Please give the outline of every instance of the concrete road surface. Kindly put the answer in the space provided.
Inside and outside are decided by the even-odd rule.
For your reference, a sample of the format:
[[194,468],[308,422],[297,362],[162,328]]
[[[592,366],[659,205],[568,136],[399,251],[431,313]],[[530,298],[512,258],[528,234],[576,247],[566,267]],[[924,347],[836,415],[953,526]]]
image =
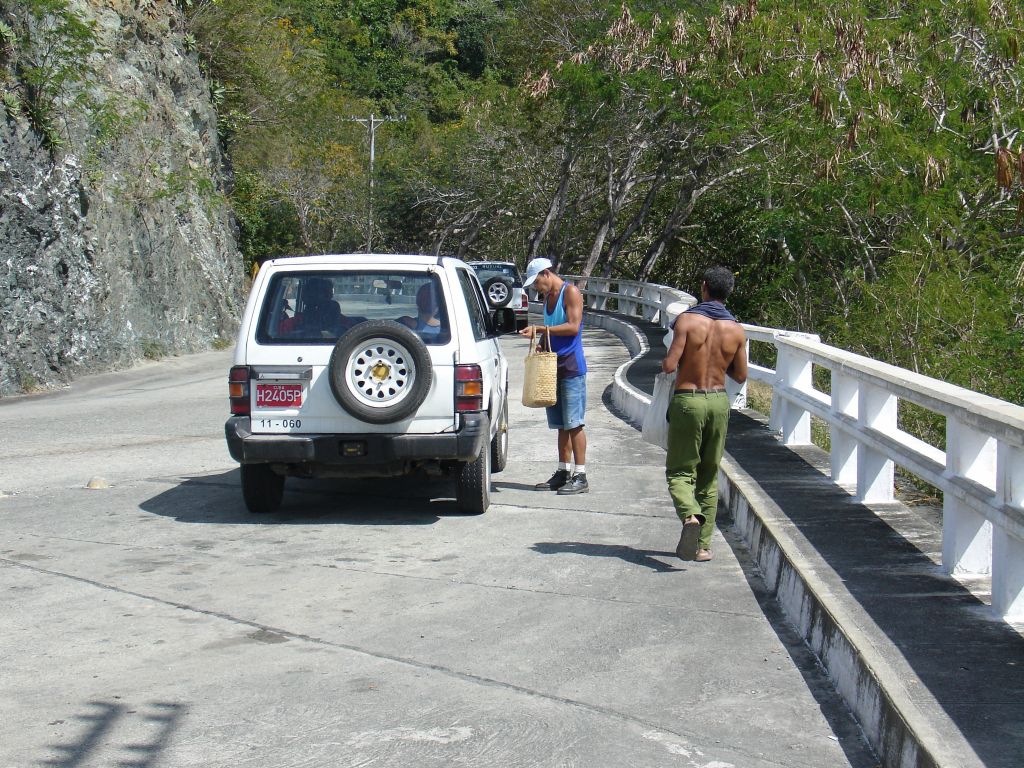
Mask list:
[[[95,766],[627,766],[724,768],[873,766],[874,759],[818,667],[782,621],[740,549],[716,533],[713,563],[682,563],[673,556],[679,528],[664,488],[663,455],[606,409],[602,393],[627,353],[613,335],[588,330],[590,494],[568,498],[531,489],[554,469],[554,440],[541,412],[512,405],[510,464],[495,480],[492,508],[479,518],[458,515],[447,483],[422,479],[288,482],[283,511],[266,517],[247,513],[223,438],[229,351],[182,357],[80,381],[65,392],[0,402],[0,768]],[[519,392],[525,341],[513,336],[504,342],[513,364],[512,392]],[[87,489],[99,477],[110,487]]]

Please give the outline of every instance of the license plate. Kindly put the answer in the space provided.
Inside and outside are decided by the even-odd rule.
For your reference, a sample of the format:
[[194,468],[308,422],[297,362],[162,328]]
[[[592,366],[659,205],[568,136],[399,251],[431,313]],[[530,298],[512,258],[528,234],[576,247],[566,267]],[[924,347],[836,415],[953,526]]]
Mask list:
[[301,384],[256,384],[256,408],[294,408],[302,405],[303,389]]

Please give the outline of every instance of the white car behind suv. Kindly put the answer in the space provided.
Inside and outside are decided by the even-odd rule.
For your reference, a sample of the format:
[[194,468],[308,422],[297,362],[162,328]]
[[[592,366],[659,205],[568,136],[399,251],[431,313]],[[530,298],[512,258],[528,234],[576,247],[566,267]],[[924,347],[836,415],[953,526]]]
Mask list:
[[520,330],[529,324],[528,314],[529,310],[528,297],[524,288],[522,276],[515,262],[499,261],[472,261],[467,263],[475,270],[490,304],[495,308],[507,306],[512,308],[516,316],[516,329]]
[[507,458],[507,364],[497,337],[515,329],[512,309],[490,307],[474,271],[456,258],[358,254],[292,257],[267,261],[258,272],[242,321],[229,380],[231,415],[225,427],[229,452],[240,464],[245,505],[253,512],[271,512],[280,506],[286,477],[381,477],[403,475],[419,470],[454,477],[457,504],[464,512],[481,513],[489,507],[490,475],[504,468]]

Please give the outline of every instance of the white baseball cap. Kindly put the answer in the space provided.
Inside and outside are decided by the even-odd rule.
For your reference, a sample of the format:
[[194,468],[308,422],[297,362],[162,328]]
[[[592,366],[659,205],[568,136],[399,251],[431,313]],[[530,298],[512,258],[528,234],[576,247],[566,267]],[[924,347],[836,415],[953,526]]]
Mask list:
[[553,264],[549,258],[539,257],[530,261],[527,266],[527,270],[525,278],[523,282],[523,288],[528,287],[533,283],[540,272],[552,268]]

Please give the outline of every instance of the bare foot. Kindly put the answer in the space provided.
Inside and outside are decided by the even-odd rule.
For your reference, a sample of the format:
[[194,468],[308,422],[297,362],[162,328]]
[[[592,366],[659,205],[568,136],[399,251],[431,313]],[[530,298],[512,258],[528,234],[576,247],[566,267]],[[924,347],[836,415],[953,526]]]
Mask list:
[[704,562],[711,561],[713,558],[712,551],[705,549],[698,549],[693,559],[698,562]]

